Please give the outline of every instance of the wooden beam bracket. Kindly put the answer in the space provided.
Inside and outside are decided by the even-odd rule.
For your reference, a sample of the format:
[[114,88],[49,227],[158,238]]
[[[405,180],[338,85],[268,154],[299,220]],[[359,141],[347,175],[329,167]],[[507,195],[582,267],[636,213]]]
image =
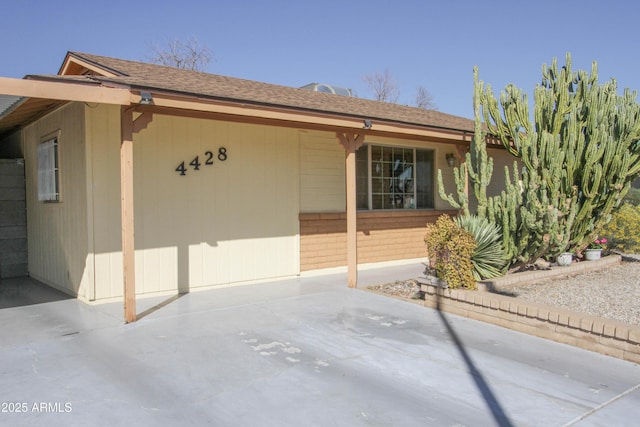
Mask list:
[[455,145],[456,151],[456,156],[459,162],[462,163],[466,162],[466,154],[469,150],[469,146],[457,144]]
[[336,134],[339,140],[339,142],[343,147],[347,153],[354,153],[363,145],[365,137],[364,134],[356,134],[351,132],[347,133],[337,132]]
[[134,120],[133,125],[133,133],[135,134],[147,128],[149,124],[153,121],[153,114],[149,112],[144,112]]

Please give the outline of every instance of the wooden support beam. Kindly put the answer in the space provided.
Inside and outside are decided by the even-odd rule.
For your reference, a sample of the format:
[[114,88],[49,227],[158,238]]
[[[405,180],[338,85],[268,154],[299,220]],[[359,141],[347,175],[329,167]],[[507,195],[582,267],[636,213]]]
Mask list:
[[356,210],[357,206],[356,189],[356,151],[361,147],[364,142],[364,134],[345,133],[337,132],[337,136],[341,145],[344,147],[346,155],[346,199],[347,221],[347,255],[348,285],[351,289],[357,287],[357,223]]
[[133,110],[122,106],[121,113],[121,132],[122,136],[120,149],[121,169],[121,209],[122,231],[123,272],[124,290],[124,323],[134,322],[136,318],[136,303],[135,296],[136,292],[135,279],[135,259],[134,226],[133,173],[133,135],[134,131]]

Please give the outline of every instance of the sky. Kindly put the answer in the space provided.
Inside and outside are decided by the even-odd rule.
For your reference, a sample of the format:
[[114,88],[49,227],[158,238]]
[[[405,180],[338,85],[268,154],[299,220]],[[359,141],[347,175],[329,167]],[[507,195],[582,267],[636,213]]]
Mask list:
[[314,83],[325,83],[352,89],[360,98],[372,98],[363,76],[389,71],[396,81],[400,92],[399,104],[414,105],[417,89],[422,85],[431,95],[439,111],[472,119],[473,67],[478,66],[481,79],[498,93],[508,84],[514,84],[530,95],[541,78],[541,68],[556,58],[563,66],[567,52],[571,54],[573,69],[590,71],[592,62],[597,60],[600,83],[615,77],[620,93],[624,87],[640,91],[640,64],[638,28],[640,2],[628,0],[438,0],[324,0],[320,1],[286,0],[131,1],[113,0],[104,2],[29,0],[0,0],[4,18],[2,24],[0,77],[21,78],[29,74],[56,74],[68,50],[147,62],[153,44],[164,46],[168,41],[194,38],[212,51],[214,59],[204,71],[212,73],[293,87]]

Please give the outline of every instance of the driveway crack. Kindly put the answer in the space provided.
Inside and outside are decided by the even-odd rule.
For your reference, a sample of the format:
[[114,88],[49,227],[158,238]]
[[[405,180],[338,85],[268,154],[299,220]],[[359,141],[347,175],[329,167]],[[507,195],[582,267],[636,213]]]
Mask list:
[[633,387],[617,395],[605,402],[593,408],[584,414],[569,422],[563,425],[563,427],[570,427],[594,414],[599,411],[608,406],[627,395],[632,393],[640,388],[640,384],[638,384]]

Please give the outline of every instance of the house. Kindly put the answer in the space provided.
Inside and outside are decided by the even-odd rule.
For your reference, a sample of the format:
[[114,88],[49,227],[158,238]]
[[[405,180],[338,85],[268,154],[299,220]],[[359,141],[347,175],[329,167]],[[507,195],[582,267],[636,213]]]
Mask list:
[[[455,213],[437,194],[436,171],[441,168],[448,192],[454,192],[452,169],[446,161],[453,154],[461,161],[472,137],[473,121],[439,112],[337,95],[76,52],[68,52],[57,75],[31,75],[21,79],[0,78],[0,158],[24,158],[28,275],[87,302],[124,300],[126,321],[135,320],[135,296],[168,294],[291,276],[328,268],[347,267],[349,286],[356,286],[358,265],[421,259],[425,256],[424,227],[444,212]],[[497,162],[510,162],[504,151],[496,149]]]

